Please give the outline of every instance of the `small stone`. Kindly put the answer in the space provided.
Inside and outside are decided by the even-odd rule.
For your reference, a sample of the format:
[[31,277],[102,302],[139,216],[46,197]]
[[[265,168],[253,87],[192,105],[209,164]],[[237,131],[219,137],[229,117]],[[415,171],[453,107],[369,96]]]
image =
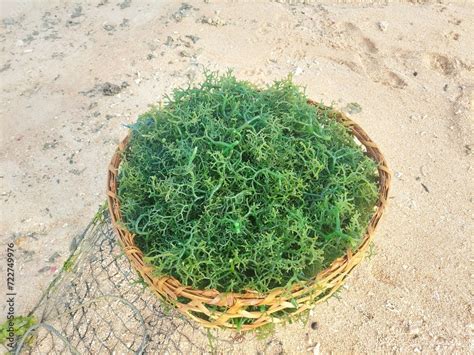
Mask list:
[[102,91],[103,95],[108,96],[113,96],[119,93],[122,89],[122,87],[115,84],[112,84],[108,82],[107,82],[102,85]]
[[36,253],[33,251],[28,250],[24,250],[22,251],[22,255],[24,258],[24,262],[28,262],[32,260],[32,258]]
[[43,144],[42,150],[55,149],[56,147],[59,143],[55,138],[52,142],[47,142]]
[[0,67],[0,73],[7,70],[11,68],[11,64],[9,63],[8,63],[4,64],[4,65]]
[[80,23],[81,22],[76,22],[72,20],[68,20],[67,22],[66,20],[66,25],[67,27],[79,25]]
[[58,252],[53,253],[48,259],[48,262],[51,263],[55,262],[60,255]]
[[134,74],[136,75],[136,79],[133,81],[137,84],[140,84],[142,80],[141,75],[139,71],[138,71]]
[[174,40],[171,36],[168,36],[164,44],[167,46],[171,46],[173,44]]
[[408,327],[408,329],[407,329],[410,335],[417,336],[421,333],[421,327],[423,322],[420,320],[421,321],[409,322]]
[[221,18],[217,16],[212,17],[202,16],[200,20],[201,23],[208,24],[214,26],[223,26],[227,24],[226,21],[222,20]]
[[352,103],[347,104],[344,110],[350,114],[357,114],[361,112],[362,111],[362,107],[358,103],[354,102],[350,102]]
[[190,11],[195,8],[192,6],[186,3],[182,3],[180,7],[171,17],[173,19],[177,22],[181,22],[184,17],[188,16]]
[[302,68],[298,66],[299,67],[297,67],[293,70],[293,74],[296,76],[301,75],[303,73],[303,69]]
[[79,17],[83,15],[82,11],[82,7],[81,5],[77,5],[74,10],[72,14],[71,13],[71,18],[75,18]]
[[16,238],[14,241],[14,242],[17,247],[21,247],[23,244],[27,242],[28,238],[27,236],[23,236]]
[[26,44],[30,44],[31,42],[35,40],[35,37],[31,34],[30,34],[25,38],[23,40]]
[[9,17],[8,18],[4,18],[2,21],[5,26],[10,26],[15,24],[16,22],[13,18]]
[[312,322],[311,325],[311,329],[316,330],[317,330],[319,326],[318,322]]
[[469,155],[468,156],[472,154],[473,152],[472,145],[468,144],[467,144],[464,146],[465,150],[464,148],[465,155]]
[[401,179],[403,175],[401,172],[397,171],[394,173],[394,175],[397,179]]
[[388,23],[384,21],[381,21],[377,23],[378,26],[380,31],[384,32],[386,31],[388,27]]
[[194,44],[201,38],[193,35],[186,35],[186,38],[190,39],[193,43]]
[[181,53],[179,53],[181,57],[188,57],[188,58],[192,57],[192,55],[189,51],[183,50],[181,51],[179,52]]
[[115,29],[115,25],[108,24],[104,24],[106,25],[103,25],[104,30],[108,31],[108,32],[116,30]]
[[397,313],[401,312],[399,310],[391,301],[387,300],[384,305],[384,306],[387,310]]
[[51,269],[50,268],[49,266],[48,266],[46,266],[38,270],[38,273],[43,273]]
[[130,7],[131,3],[131,0],[125,0],[118,4],[118,5],[122,10],[126,8]]
[[411,209],[417,209],[417,204],[413,199],[409,199],[408,202],[408,207]]
[[125,18],[124,17],[120,25],[118,25],[122,28],[128,27],[129,25],[129,19]]

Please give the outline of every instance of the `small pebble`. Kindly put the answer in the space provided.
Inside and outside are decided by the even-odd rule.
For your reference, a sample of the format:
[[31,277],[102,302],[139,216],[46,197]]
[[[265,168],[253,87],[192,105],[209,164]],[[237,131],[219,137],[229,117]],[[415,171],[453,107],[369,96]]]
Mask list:
[[38,270],[38,273],[43,273],[51,269],[50,268],[49,266],[48,266],[46,266]]
[[189,51],[183,50],[179,53],[181,57],[188,57],[188,58],[192,57],[192,55]]
[[76,6],[72,14],[71,13],[71,18],[74,18],[79,17],[83,15],[82,10],[82,6],[80,5],[76,5]]
[[195,44],[200,38],[196,36],[192,35],[186,35],[187,39],[188,38]]
[[106,24],[103,26],[104,30],[109,31],[107,32],[113,31],[115,30],[115,26],[110,24]]
[[384,306],[386,309],[396,313],[397,313],[401,312],[399,310],[391,301],[387,300],[384,305]]
[[48,260],[48,262],[52,263],[56,261],[56,259],[61,255],[57,252],[56,252],[50,256]]
[[320,343],[317,343],[313,349],[313,355],[319,355],[320,353]]
[[317,330],[319,326],[317,322],[313,322],[311,323],[311,327],[313,330]]
[[206,24],[208,24],[214,26],[225,26],[227,23],[219,17],[218,16],[212,17],[207,17],[205,16],[201,18],[201,23]]
[[293,71],[294,75],[297,76],[302,74],[303,73],[303,69],[300,67],[296,67]]
[[103,84],[101,89],[104,96],[113,96],[117,94],[124,88],[123,83],[122,86],[121,86],[107,82]]
[[347,112],[352,115],[353,114],[357,114],[361,112],[362,110],[362,109],[361,105],[356,102],[350,102],[352,103],[348,103],[344,109]]
[[384,21],[381,21],[377,24],[379,28],[382,32],[385,32],[386,31],[388,27],[388,23]]
[[413,322],[409,322],[408,329],[409,334],[412,335],[419,335],[421,331],[422,321],[417,321]]

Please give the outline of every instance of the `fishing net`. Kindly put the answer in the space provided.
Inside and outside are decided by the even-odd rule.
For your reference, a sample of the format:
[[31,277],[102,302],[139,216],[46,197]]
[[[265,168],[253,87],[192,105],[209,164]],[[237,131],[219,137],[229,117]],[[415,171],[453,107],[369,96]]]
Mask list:
[[38,321],[17,343],[16,353],[46,354],[101,354],[105,353],[126,354],[130,353],[171,354],[212,353],[281,353],[282,343],[275,334],[263,340],[258,340],[255,334],[240,335],[234,332],[224,331],[210,331],[185,318],[173,309],[164,307],[131,267],[129,261],[119,246],[112,228],[108,212],[102,209],[78,240],[76,250],[64,265],[63,269],[47,290],[42,299],[31,313]]

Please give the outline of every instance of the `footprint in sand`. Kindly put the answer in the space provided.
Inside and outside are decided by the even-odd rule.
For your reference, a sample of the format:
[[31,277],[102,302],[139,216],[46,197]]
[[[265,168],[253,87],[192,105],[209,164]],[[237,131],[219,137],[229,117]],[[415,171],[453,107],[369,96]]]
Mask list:
[[430,54],[429,57],[430,67],[435,70],[444,75],[449,76],[455,74],[456,70],[456,68],[453,60],[443,55],[437,54]]
[[378,281],[391,286],[395,287],[400,284],[400,283],[396,275],[392,273],[388,272],[380,267],[380,265],[376,263],[375,262],[373,266],[371,269],[371,273],[374,278]]
[[[349,22],[344,24],[346,35],[357,46],[356,50],[360,57],[363,69],[370,78],[374,81],[393,88],[403,88],[407,86],[407,83],[397,74],[387,68],[382,58],[379,54],[379,50],[375,43],[370,38],[366,37],[359,27],[354,24]],[[346,65],[352,70],[356,72],[360,72],[359,66],[353,62],[347,62]]]
[[362,40],[362,42],[364,46],[368,52],[373,54],[378,53],[378,49],[375,45],[374,42],[369,39],[370,38],[363,37]]
[[383,74],[383,79],[381,80],[382,84],[392,87],[397,88],[403,88],[407,86],[407,84],[400,76],[395,73],[391,71],[385,71]]

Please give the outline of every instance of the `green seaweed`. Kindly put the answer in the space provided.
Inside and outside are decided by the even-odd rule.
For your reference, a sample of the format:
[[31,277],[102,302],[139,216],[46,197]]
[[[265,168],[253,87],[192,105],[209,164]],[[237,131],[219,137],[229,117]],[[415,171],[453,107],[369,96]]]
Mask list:
[[154,265],[156,275],[174,275],[182,284],[201,289],[216,289],[222,292],[239,292],[249,289],[266,292],[276,287],[284,287],[309,279],[347,251],[358,246],[372,214],[377,197],[377,176],[376,165],[355,142],[348,129],[330,117],[331,108],[309,105],[302,89],[293,84],[290,77],[263,88],[236,79],[231,72],[222,74],[207,72],[205,80],[196,86],[178,89],[160,106],[140,116],[135,124],[131,125],[131,137],[119,170],[119,198],[125,226],[136,235],[135,241],[144,253],[146,262]]
[[77,255],[71,255],[64,263],[62,269],[66,272],[71,272],[74,266],[74,264],[77,258]]
[[11,320],[7,320],[2,324],[0,324],[0,344],[6,344],[9,340],[10,334],[10,330],[12,330],[15,341],[19,338],[23,336],[33,325],[37,324],[36,318],[32,316],[14,316]]

